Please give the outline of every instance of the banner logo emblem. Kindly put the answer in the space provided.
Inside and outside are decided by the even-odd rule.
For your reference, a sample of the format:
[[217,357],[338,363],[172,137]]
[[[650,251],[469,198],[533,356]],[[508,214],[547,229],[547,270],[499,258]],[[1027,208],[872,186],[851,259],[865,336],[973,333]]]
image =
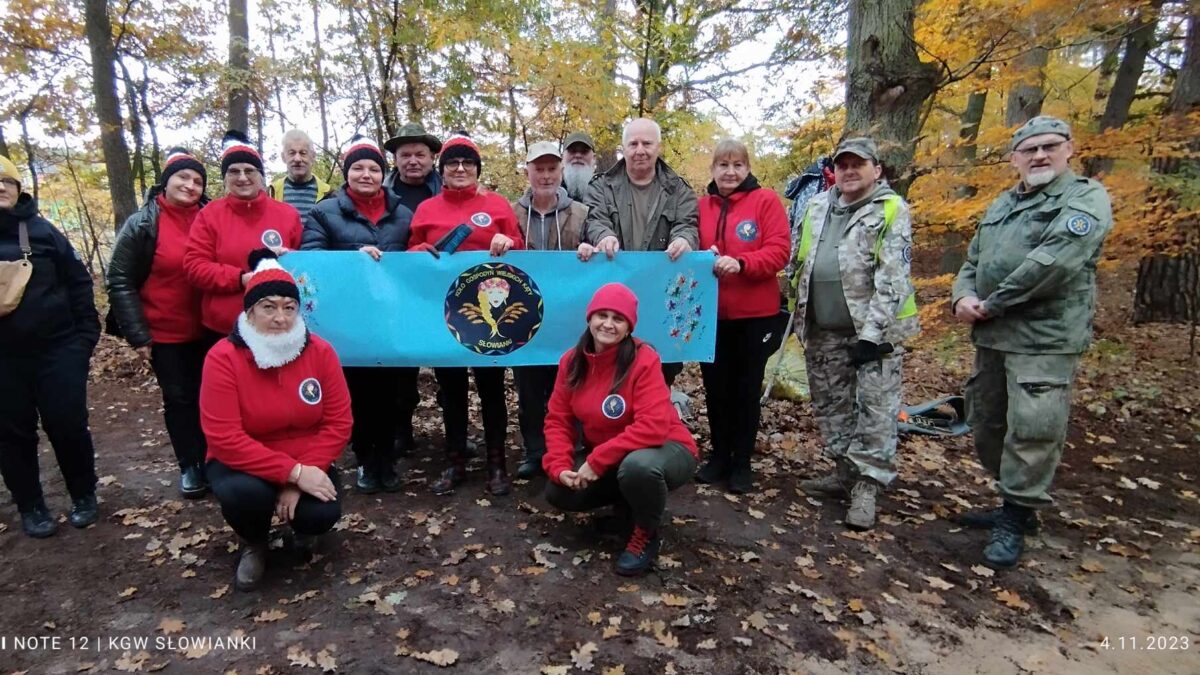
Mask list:
[[278,231],[273,229],[267,229],[262,233],[261,240],[264,246],[271,248],[275,247],[279,247],[283,245],[283,241],[282,237]]
[[498,356],[509,354],[528,343],[541,327],[544,309],[541,292],[527,273],[507,263],[484,263],[470,268],[460,274],[448,291],[445,302],[445,319],[448,330],[457,341],[468,349],[481,355]]

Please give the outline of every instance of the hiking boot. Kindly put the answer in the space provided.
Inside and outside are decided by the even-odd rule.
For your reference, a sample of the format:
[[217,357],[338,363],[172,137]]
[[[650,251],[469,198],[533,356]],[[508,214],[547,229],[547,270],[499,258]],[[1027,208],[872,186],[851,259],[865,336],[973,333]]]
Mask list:
[[839,473],[834,472],[821,477],[798,481],[798,488],[809,496],[820,497],[826,497],[843,499],[847,497],[848,493]]
[[[972,511],[959,514],[954,520],[957,524],[974,529],[990,529],[994,527],[1003,511],[1003,507],[998,507],[988,510]],[[1036,535],[1040,528],[1040,521],[1036,511],[1030,510],[1028,517],[1021,523],[1025,535]]]
[[293,535],[292,539],[293,547],[298,554],[306,561],[311,559],[319,541],[319,535],[314,535],[302,534],[293,530]]
[[87,527],[97,522],[98,518],[98,507],[96,495],[93,493],[73,500],[73,506],[68,516],[68,520],[72,526],[82,529]]
[[430,490],[437,495],[447,495],[453,493],[454,489],[466,481],[466,458],[464,452],[454,451],[447,452],[450,463],[450,467],[444,470],[439,477],[430,486]]
[[543,453],[526,451],[522,462],[518,467],[516,471],[517,478],[524,479],[530,479],[544,474],[544,470],[542,464]]
[[389,493],[399,492],[403,486],[403,482],[393,463],[389,461],[384,461],[380,467],[377,476],[380,487],[385,491]]
[[844,521],[849,528],[860,531],[870,530],[874,527],[876,518],[876,499],[880,489],[879,484],[869,479],[859,479],[851,489],[851,502]]
[[715,450],[709,457],[708,461],[700,468],[695,477],[696,481],[703,484],[716,484],[729,478],[731,470],[731,462],[728,455],[719,453]]
[[989,541],[983,552],[985,565],[994,569],[1006,569],[1015,566],[1023,553],[1025,525],[1031,514],[1031,508],[1005,502],[991,532]]
[[19,512],[23,531],[27,536],[35,538],[46,538],[52,536],[56,531],[57,525],[49,512],[44,500],[40,499],[29,508]]
[[728,484],[728,491],[733,494],[747,494],[753,491],[753,485],[754,477],[749,455],[743,456],[738,456],[734,458],[732,469],[729,475]]
[[204,497],[209,491],[209,487],[204,478],[204,473],[202,469],[199,465],[189,465],[181,470],[179,486],[179,491],[182,497],[186,499],[199,499]]
[[506,465],[505,448],[501,447],[487,450],[487,463],[488,479],[486,485],[487,491],[494,496],[503,496],[509,494],[511,488],[511,484]]
[[235,588],[240,591],[249,591],[256,590],[264,577],[266,564],[267,548],[267,542],[251,543],[243,540],[241,546],[242,550],[235,575]]
[[615,571],[621,576],[639,576],[645,573],[653,566],[661,546],[661,542],[656,532],[650,531],[640,526],[635,525],[624,550],[620,554],[616,562]]
[[383,487],[376,472],[365,466],[360,465],[357,470],[356,488],[359,493],[364,494],[377,494]]

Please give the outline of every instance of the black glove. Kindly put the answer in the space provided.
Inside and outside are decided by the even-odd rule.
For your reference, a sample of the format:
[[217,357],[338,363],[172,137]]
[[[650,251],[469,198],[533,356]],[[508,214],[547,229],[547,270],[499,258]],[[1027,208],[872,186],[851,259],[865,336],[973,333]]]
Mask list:
[[894,352],[894,346],[890,343],[877,344],[869,341],[859,339],[853,346],[849,348],[851,364],[858,367],[873,361],[881,360],[885,356]]

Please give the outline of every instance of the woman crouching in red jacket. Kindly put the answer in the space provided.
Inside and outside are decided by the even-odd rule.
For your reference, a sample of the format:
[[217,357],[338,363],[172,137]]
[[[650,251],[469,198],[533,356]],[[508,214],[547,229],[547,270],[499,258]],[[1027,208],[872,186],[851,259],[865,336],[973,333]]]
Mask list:
[[293,277],[279,266],[271,251],[263,249],[250,253],[249,268],[254,271],[246,284],[242,311],[231,335],[217,343],[207,355],[203,370],[200,402],[202,426],[208,441],[207,474],[226,520],[242,540],[242,552],[234,582],[239,590],[253,590],[261,581],[265,570],[268,535],[273,514],[291,525],[298,548],[311,549],[316,536],[329,531],[341,516],[334,462],[350,438],[352,423],[350,400],[339,359],[330,344],[308,331],[299,315],[299,290]]
[[[633,521],[632,533],[616,564],[616,573],[627,576],[643,575],[653,564],[660,548],[659,532],[669,492],[690,481],[697,463],[697,446],[672,405],[658,355],[651,346],[631,336],[637,320],[638,300],[629,288],[616,282],[601,286],[587,307],[587,328],[574,348],[561,357],[545,425],[547,452],[542,463],[551,482],[547,483],[546,498],[553,505],[566,511],[585,511],[613,503],[619,512],[629,513]],[[576,455],[577,427],[582,429],[583,453]]]

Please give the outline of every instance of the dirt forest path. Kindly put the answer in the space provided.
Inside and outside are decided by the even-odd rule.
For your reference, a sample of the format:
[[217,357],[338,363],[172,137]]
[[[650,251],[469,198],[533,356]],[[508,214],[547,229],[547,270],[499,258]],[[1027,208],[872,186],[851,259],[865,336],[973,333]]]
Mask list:
[[[11,505],[0,520],[0,673],[153,672],[208,673],[344,672],[681,673],[1197,673],[1200,665],[1200,522],[1197,395],[1184,329],[1127,327],[1127,273],[1107,276],[1095,347],[1085,361],[1076,390],[1070,439],[1057,484],[1057,498],[1019,569],[997,574],[980,565],[984,533],[962,530],[946,518],[967,507],[990,505],[995,497],[973,459],[969,440],[902,439],[899,481],[882,498],[880,526],[865,535],[848,532],[840,522],[843,508],[798,494],[794,479],[826,468],[807,405],[775,401],[765,411],[757,466],[761,491],[741,498],[692,484],[672,495],[664,553],[655,572],[633,581],[614,576],[610,567],[621,540],[598,531],[595,518],[559,515],[540,497],[541,481],[518,483],[509,498],[486,497],[478,470],[456,495],[439,499],[428,493],[426,482],[441,468],[439,416],[432,403],[432,380],[423,376],[422,448],[405,462],[408,480],[402,494],[366,496],[346,492],[344,518],[311,561],[300,560],[281,531],[263,590],[246,595],[231,590],[236,543],[214,500],[180,501],[153,379],[107,338],[98,353],[91,396],[103,509],[101,522],[81,533],[63,523],[56,537],[38,542],[22,535]],[[960,329],[931,325],[906,364],[906,401],[954,391],[969,369],[970,347]],[[41,462],[51,509],[65,514],[67,500],[48,446]],[[696,402],[698,436],[706,429],[699,375],[692,366],[681,380]],[[946,290],[935,280],[921,287],[928,304]]]

